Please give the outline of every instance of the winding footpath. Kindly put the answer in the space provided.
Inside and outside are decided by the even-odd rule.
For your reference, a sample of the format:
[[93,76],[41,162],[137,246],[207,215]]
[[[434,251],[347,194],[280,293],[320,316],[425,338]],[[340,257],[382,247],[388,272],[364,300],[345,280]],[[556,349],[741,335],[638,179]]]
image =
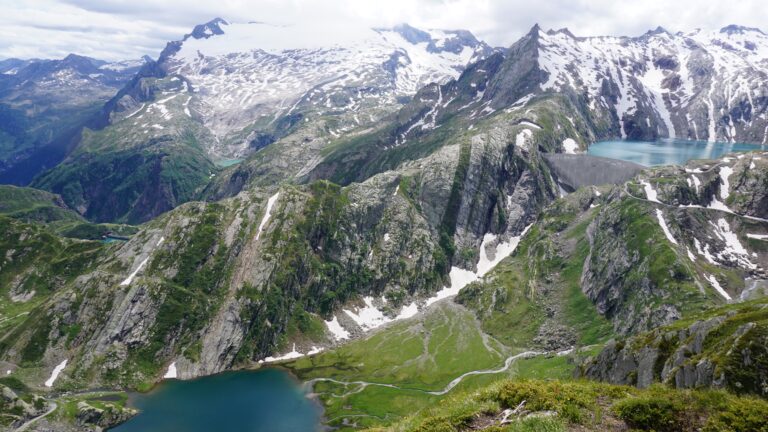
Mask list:
[[558,353],[533,351],[527,351],[513,355],[507,358],[502,367],[494,369],[486,369],[469,371],[457,377],[450,382],[441,390],[433,391],[416,388],[402,387],[393,384],[379,383],[363,381],[343,381],[331,378],[316,378],[308,381],[304,384],[311,390],[316,382],[328,382],[345,386],[358,386],[358,388],[342,394],[331,393],[332,397],[342,398],[354,394],[362,392],[367,386],[374,386],[390,388],[400,390],[421,392],[427,394],[441,396],[447,394],[467,377],[475,375],[497,374],[507,371],[514,362],[519,359],[525,359],[548,354],[560,354]]
[[444,395],[451,391],[455,387],[466,377],[476,375],[497,374],[508,370],[513,362],[519,359],[524,359],[546,354],[546,352],[527,351],[508,357],[505,361],[504,365],[497,369],[490,369],[470,371],[461,375],[450,382],[443,390],[437,391],[427,391],[426,393],[433,395]]
[[[674,205],[665,203],[657,199],[650,199],[635,195],[629,190],[628,186],[629,182],[625,182],[621,187],[624,192],[629,196],[635,199],[653,204],[660,205],[671,208],[678,208],[682,209],[691,208],[707,210],[712,210],[760,222],[768,223],[768,219],[737,213],[728,208],[722,209],[724,208],[707,207],[696,205]],[[696,172],[685,172],[688,174],[698,174],[710,172],[717,168],[728,167],[724,161],[719,161],[707,169]]]
[[51,402],[48,411],[28,421],[15,429],[15,432],[19,432],[24,431],[32,425],[41,419],[49,415],[54,412],[57,408],[57,402]]

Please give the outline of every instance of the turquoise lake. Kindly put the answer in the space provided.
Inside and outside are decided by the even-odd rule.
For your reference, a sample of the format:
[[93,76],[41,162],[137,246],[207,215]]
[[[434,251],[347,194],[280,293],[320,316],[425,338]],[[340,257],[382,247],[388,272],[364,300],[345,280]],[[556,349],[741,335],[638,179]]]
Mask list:
[[301,385],[284,371],[272,369],[257,371],[244,371],[230,372],[188,381],[172,380],[166,381],[149,393],[132,395],[131,405],[141,411],[137,416],[110,431],[119,432],[236,432],[309,432],[322,430],[322,409],[318,403],[309,399]]
[[224,168],[241,163],[244,160],[239,158],[235,158],[233,159],[226,159],[220,160],[215,163],[218,167]]
[[634,162],[646,166],[681,164],[693,159],[714,159],[730,152],[740,152],[764,149],[765,147],[756,144],[734,143],[710,143],[702,141],[695,141],[671,139],[664,139],[656,141],[632,141],[618,140],[597,142],[590,146],[587,153],[591,155]]

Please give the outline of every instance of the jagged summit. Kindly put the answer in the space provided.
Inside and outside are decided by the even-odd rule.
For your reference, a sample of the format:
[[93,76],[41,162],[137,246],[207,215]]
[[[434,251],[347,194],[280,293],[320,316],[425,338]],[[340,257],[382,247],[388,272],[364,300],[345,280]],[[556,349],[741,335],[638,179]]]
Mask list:
[[555,30],[551,29],[547,31],[548,36],[549,35],[560,34],[564,34],[574,38],[577,37],[566,27],[565,27]]
[[223,25],[225,26],[230,24],[226,20],[217,17],[207,23],[198,25],[194,27],[193,31],[189,34],[185,36],[185,41],[188,37],[192,37],[196,39],[206,39],[215,35],[220,35],[225,34],[221,27]]
[[761,30],[759,28],[742,26],[741,25],[731,24],[720,29],[720,33],[730,34],[760,33],[758,34],[766,34]]
[[643,36],[652,36],[664,34],[671,34],[668,30],[661,26],[657,26],[655,29],[647,31]]
[[431,35],[425,31],[413,27],[406,23],[402,23],[390,28],[377,28],[374,30],[381,31],[394,31],[401,35],[409,42],[416,44],[424,42],[431,42]]
[[96,59],[72,53],[63,58],[58,65],[59,68],[65,68],[70,67],[82,71],[94,70],[106,64],[106,61]]

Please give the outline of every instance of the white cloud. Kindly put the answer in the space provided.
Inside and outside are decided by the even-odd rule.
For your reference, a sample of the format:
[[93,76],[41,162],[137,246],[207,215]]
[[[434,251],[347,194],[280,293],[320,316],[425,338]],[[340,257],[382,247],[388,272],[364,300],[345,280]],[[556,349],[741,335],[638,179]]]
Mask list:
[[167,41],[178,39],[195,25],[219,16],[231,21],[264,21],[276,23],[295,24],[325,22],[329,31],[353,23],[364,23],[371,26],[388,26],[403,22],[425,28],[466,28],[493,45],[508,46],[538,22],[544,29],[567,27],[576,35],[638,35],[659,25],[673,31],[698,28],[715,29],[731,23],[759,27],[767,21],[768,11],[759,0],[740,1],[737,7],[724,7],[723,1],[680,0],[674,3],[663,0],[636,1],[596,0],[556,0],[533,2],[493,0],[219,0],[215,2],[182,0],[4,0],[0,2],[0,57],[61,57],[71,52],[107,59],[135,58],[147,53],[155,58]]

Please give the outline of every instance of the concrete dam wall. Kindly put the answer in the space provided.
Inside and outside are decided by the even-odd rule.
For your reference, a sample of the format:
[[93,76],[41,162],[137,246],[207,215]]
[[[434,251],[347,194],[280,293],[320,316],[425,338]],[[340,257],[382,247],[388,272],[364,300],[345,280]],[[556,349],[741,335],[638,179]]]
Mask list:
[[621,184],[632,178],[645,167],[635,163],[619,160],[580,154],[545,154],[543,156],[559,184],[569,192],[584,186],[608,184]]

